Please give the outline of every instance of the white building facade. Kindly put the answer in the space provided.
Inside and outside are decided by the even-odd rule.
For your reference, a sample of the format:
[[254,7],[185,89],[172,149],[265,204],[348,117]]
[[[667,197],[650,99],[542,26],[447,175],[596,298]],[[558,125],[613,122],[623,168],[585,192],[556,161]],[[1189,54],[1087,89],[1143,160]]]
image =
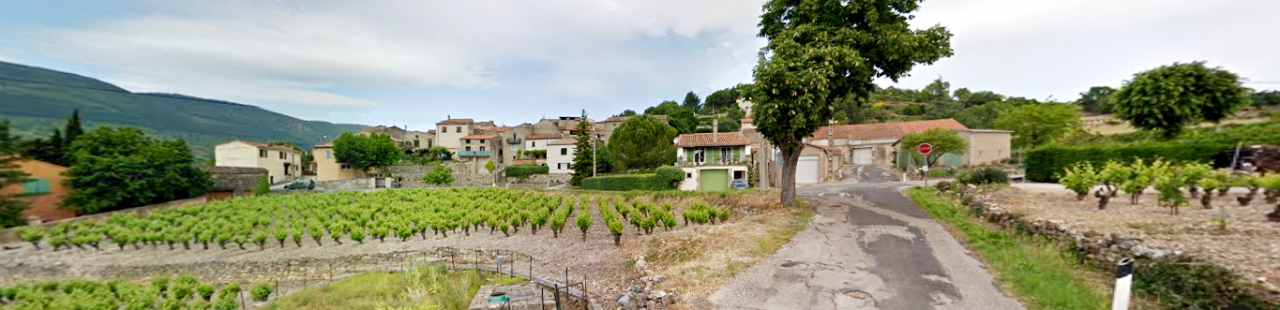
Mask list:
[[273,184],[290,181],[301,175],[301,154],[292,148],[288,147],[240,140],[236,140],[215,146],[215,166],[263,168],[268,170],[268,181]]

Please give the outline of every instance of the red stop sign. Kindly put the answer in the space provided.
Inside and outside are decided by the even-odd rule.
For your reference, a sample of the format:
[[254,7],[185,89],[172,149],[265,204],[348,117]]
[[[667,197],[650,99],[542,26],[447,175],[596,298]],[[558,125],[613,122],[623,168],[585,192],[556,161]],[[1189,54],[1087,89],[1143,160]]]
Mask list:
[[918,146],[918,151],[922,154],[929,154],[931,151],[932,146],[928,143],[923,143]]

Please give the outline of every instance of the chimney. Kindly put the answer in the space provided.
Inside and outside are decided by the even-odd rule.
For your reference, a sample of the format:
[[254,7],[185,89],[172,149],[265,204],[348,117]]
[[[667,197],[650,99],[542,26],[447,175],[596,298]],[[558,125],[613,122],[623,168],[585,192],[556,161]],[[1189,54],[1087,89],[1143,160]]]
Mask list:
[[713,142],[718,142],[718,119],[713,119]]

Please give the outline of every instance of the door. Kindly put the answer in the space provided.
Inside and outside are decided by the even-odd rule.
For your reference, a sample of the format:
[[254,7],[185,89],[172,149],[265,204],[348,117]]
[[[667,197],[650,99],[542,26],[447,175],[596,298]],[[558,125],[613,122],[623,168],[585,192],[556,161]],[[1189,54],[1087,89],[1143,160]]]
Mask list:
[[724,190],[728,189],[729,182],[728,177],[728,170],[699,170],[699,180],[700,190],[707,191],[711,191]]
[[873,148],[854,148],[853,151],[853,165],[869,165],[873,164]]
[[798,161],[796,175],[796,184],[815,184],[819,182],[819,161],[818,156],[800,156]]

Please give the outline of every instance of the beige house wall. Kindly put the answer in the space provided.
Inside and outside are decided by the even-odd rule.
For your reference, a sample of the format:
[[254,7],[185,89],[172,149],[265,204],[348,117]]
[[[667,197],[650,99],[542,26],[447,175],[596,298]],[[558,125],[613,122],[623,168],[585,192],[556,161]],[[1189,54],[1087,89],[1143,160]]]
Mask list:
[[[556,141],[548,144],[547,151],[547,165],[549,168],[549,173],[572,173],[573,169],[570,167],[573,162],[574,155],[576,150],[572,140],[539,140],[542,141]],[[562,155],[562,148],[564,152]]]
[[439,145],[444,147],[454,152],[459,151],[462,147],[461,138],[471,134],[473,124],[438,124],[437,127],[436,138],[435,142]]
[[[215,166],[263,168],[268,170],[269,180],[273,183],[279,183],[291,181],[301,174],[302,167],[300,154],[295,152],[286,152],[274,149],[264,149],[239,141],[233,141],[215,146]],[[261,150],[265,150],[267,154],[266,158],[261,156]],[[288,169],[284,166],[289,163]],[[285,158],[281,158],[282,152]]]
[[985,130],[959,130],[960,137],[968,142],[970,146],[969,150],[961,158],[961,165],[978,165],[997,162],[1007,159],[1011,156],[1011,132],[1007,131]]
[[333,147],[324,147],[318,146],[313,149],[313,161],[316,165],[316,182],[344,180],[366,177],[366,174],[362,171],[351,169],[342,169],[341,164],[337,163],[333,153]]

